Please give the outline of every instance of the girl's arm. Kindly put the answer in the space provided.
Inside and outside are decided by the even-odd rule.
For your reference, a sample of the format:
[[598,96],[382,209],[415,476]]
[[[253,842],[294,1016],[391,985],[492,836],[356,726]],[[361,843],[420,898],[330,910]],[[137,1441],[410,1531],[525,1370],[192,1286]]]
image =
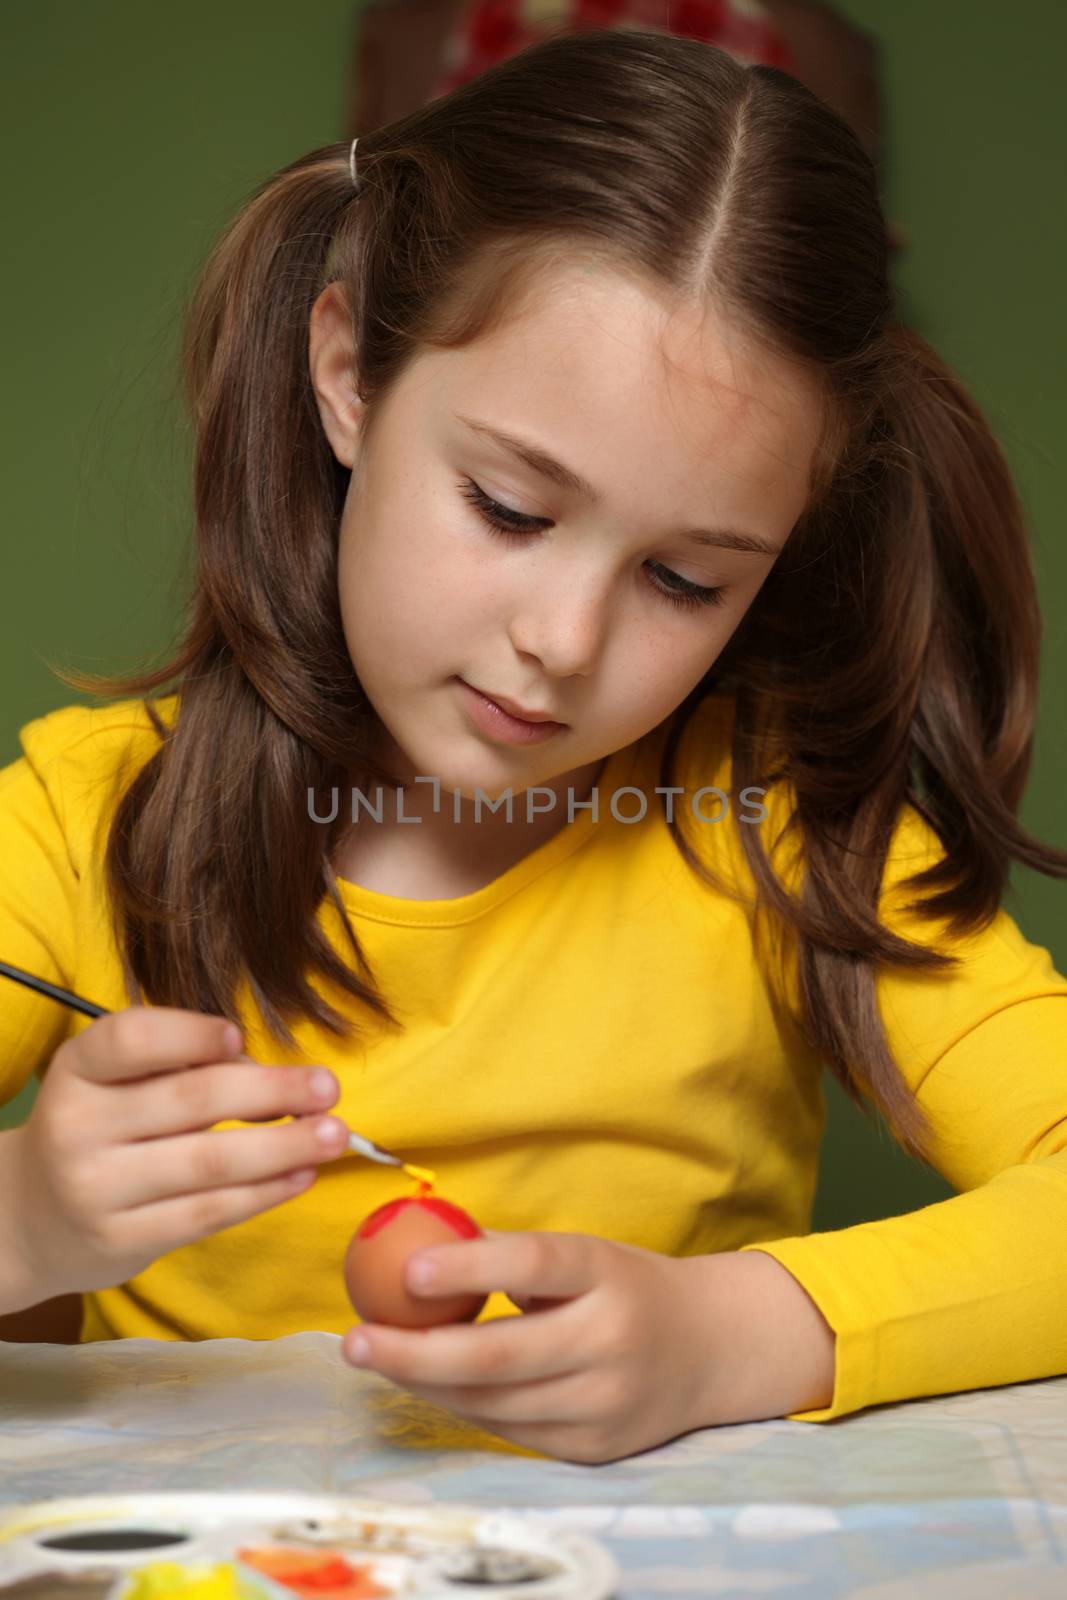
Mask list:
[[[736,1253],[774,1260],[812,1300],[834,1335],[833,1393],[821,1406],[800,1403],[784,1416],[821,1423],[874,1405],[1067,1374],[1067,982],[1044,947],[1028,942],[1005,909],[977,931],[951,933],[947,919],[923,918],[911,903],[923,895],[907,879],[944,858],[944,848],[928,824],[908,806],[893,836],[879,906],[881,920],[902,937],[953,955],[957,965],[936,975],[887,964],[877,974],[876,992],[889,1050],[927,1119],[932,1138],[928,1161],[960,1194],[909,1213],[831,1231],[748,1242]],[[765,1365],[770,1378],[781,1369],[772,1344]],[[742,1313],[737,1322],[742,1333],[754,1320]],[[798,1001],[794,986],[787,998],[795,1011]]]
[[[817,1406],[802,1402],[787,1414],[794,1420],[822,1422],[877,1404],[1067,1374],[1067,984],[1053,971],[1046,951],[1025,944],[1004,914],[979,940],[985,955],[1002,962],[1001,981],[990,970],[981,993],[985,1004],[1002,1006],[965,1032],[925,1071],[917,1071],[917,1050],[951,1022],[966,976],[950,979],[951,993],[941,992],[941,1022],[921,1016],[937,992],[929,980],[897,979],[897,995],[914,983],[921,989],[909,1014],[890,1010],[898,1040],[909,1023],[913,1055],[896,1050],[939,1137],[934,1166],[964,1193],[907,1214],[833,1231],[741,1247],[745,1260],[766,1253],[803,1286],[836,1334],[833,1398]],[[769,1382],[782,1370],[771,1343],[766,1363]],[[740,1312],[739,1333],[763,1321]],[[1033,956],[1028,975],[1019,962],[1020,948]],[[1007,996],[1030,985],[1031,997],[1012,1002]]]

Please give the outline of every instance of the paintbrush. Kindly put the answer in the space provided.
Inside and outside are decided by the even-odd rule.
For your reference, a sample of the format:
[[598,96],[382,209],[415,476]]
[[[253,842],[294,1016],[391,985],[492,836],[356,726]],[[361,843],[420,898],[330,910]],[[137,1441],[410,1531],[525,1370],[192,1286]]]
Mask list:
[[[15,966],[0,961],[0,974],[24,985],[84,1015],[95,1018],[109,1014],[109,1010],[65,989]],[[432,1181],[433,1175],[425,1169],[413,1167],[365,1137],[349,1130],[348,1137],[349,1149],[373,1161],[401,1168],[423,1181]]]

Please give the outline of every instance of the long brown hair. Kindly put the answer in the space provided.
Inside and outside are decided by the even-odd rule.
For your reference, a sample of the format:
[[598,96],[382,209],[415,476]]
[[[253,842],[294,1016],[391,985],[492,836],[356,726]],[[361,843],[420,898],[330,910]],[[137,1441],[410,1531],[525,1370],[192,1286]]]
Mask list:
[[[1016,822],[1031,757],[1041,623],[1022,512],[1005,460],[976,404],[923,338],[899,324],[887,275],[887,231],[871,162],[847,123],[790,75],[693,40],[654,32],[587,30],[552,36],[358,142],[358,190],[354,190],[347,142],[322,146],[282,169],[253,195],[208,257],[190,307],[183,364],[196,434],[197,579],[184,639],[163,668],[123,678],[58,672],[70,685],[115,698],[175,686],[181,708],[173,727],[145,700],[162,742],[121,799],[109,836],[105,867],[130,995],[233,1017],[243,976],[272,1035],[292,1047],[287,1018],[308,1016],[346,1039],[356,1030],[309,981],[325,980],[395,1025],[343,907],[330,859],[347,819],[309,828],[307,798],[353,779],[396,782],[369,758],[375,720],[345,648],[337,590],[337,536],[349,474],[334,458],[315,406],[308,365],[309,311],[326,284],[339,279],[351,309],[367,441],[380,403],[422,347],[457,348],[491,329],[548,264],[583,250],[678,296],[707,299],[754,340],[818,378],[824,425],[806,511],[721,658],[671,718],[661,781],[671,787],[676,746],[700,699],[728,687],[734,693],[733,788],[786,783],[806,874],[798,899],[784,892],[755,826],[740,829],[759,904],[796,940],[802,1031],[859,1106],[866,1090],[912,1155],[925,1156],[928,1125],[889,1052],[875,998],[876,963],[940,969],[954,959],[893,935],[878,920],[878,895],[892,829],[908,801],[938,834],[945,857],[905,885],[937,889],[921,910],[957,931],[984,926],[997,912],[1012,857],[1053,876],[1067,874],[1067,856],[1033,839]],[[337,907],[358,971],[339,959],[315,920],[325,896]],[[709,883],[723,887],[671,820],[677,848]]]

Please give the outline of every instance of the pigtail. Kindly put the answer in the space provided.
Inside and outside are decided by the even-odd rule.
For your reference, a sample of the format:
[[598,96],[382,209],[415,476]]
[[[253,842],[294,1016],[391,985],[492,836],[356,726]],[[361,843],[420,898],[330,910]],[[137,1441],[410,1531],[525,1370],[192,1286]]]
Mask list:
[[[1067,876],[1067,855],[1033,838],[1017,821],[1031,759],[1038,684],[1041,620],[1024,514],[1004,455],[975,401],[921,334],[893,322],[864,354],[865,369],[880,376],[876,399],[854,371],[852,435],[825,496],[814,501],[757,601],[709,676],[734,692],[732,789],[782,785],[771,805],[771,826],[738,829],[757,892],[753,915],[757,944],[776,985],[773,997],[867,1116],[871,1097],[910,1156],[929,1159],[930,1129],[886,1043],[875,991],[878,963],[934,972],[959,965],[938,943],[982,929],[997,915],[1013,859],[1052,876]],[[929,943],[903,939],[879,918],[881,896],[916,891],[899,909],[936,924]],[[896,842],[905,856],[917,834],[907,807],[931,829],[935,844],[923,869],[899,879],[885,875]],[[665,784],[688,717],[685,713],[664,750]],[[681,852],[708,881],[719,882],[675,828]],[[803,878],[798,899],[782,886],[794,876]],[[800,1003],[790,1010],[790,983]]]
[[215,246],[196,287],[186,326],[184,373],[197,442],[194,491],[198,540],[193,613],[182,648],[158,671],[105,679],[66,673],[67,682],[108,694],[143,694],[178,679],[181,711],[172,727],[147,705],[162,744],[122,797],[108,841],[106,870],[130,997],[239,1018],[235,993],[244,974],[270,1031],[289,1047],[295,1042],[282,1013],[304,1014],[348,1037],[352,1027],[306,980],[309,967],[389,1021],[394,1019],[383,998],[339,959],[312,916],[324,894],[330,895],[361,970],[370,971],[339,897],[328,851],[347,821],[343,802],[325,833],[310,821],[309,794],[317,816],[327,809],[334,786],[347,797],[354,772],[391,783],[367,751],[368,709],[346,649],[337,594],[335,541],[349,476],[326,442],[307,371],[310,308],[328,280],[328,255],[341,253],[356,226],[348,144],[325,147],[293,163],[260,188]]
[[946,887],[929,901],[931,912],[952,917],[951,931],[973,928],[993,917],[1006,887],[1012,858],[1058,877],[1067,873],[1067,855],[1034,839],[1017,821],[1030,767],[1038,691],[1042,621],[1025,518],[1007,461],[975,401],[923,337],[900,326],[891,329],[886,431],[899,462],[892,483],[891,525],[912,525],[919,534],[912,547],[924,564],[907,602],[918,596],[921,608],[913,630],[911,743],[913,786],[909,799],[947,846],[944,859],[921,878],[923,884]]

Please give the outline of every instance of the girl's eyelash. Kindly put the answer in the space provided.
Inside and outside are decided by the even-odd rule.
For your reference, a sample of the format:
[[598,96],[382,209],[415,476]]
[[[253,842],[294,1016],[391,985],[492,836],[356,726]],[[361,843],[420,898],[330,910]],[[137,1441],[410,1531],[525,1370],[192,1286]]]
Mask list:
[[[526,535],[552,525],[550,520],[529,516],[512,510],[489,498],[474,480],[465,477],[459,485],[460,493],[475,506],[483,520],[494,532],[505,537]],[[663,597],[676,606],[691,608],[712,604],[722,605],[725,591],[723,587],[706,587],[694,584],[656,562],[649,562],[650,566],[670,578],[674,588],[657,581],[652,585]]]

